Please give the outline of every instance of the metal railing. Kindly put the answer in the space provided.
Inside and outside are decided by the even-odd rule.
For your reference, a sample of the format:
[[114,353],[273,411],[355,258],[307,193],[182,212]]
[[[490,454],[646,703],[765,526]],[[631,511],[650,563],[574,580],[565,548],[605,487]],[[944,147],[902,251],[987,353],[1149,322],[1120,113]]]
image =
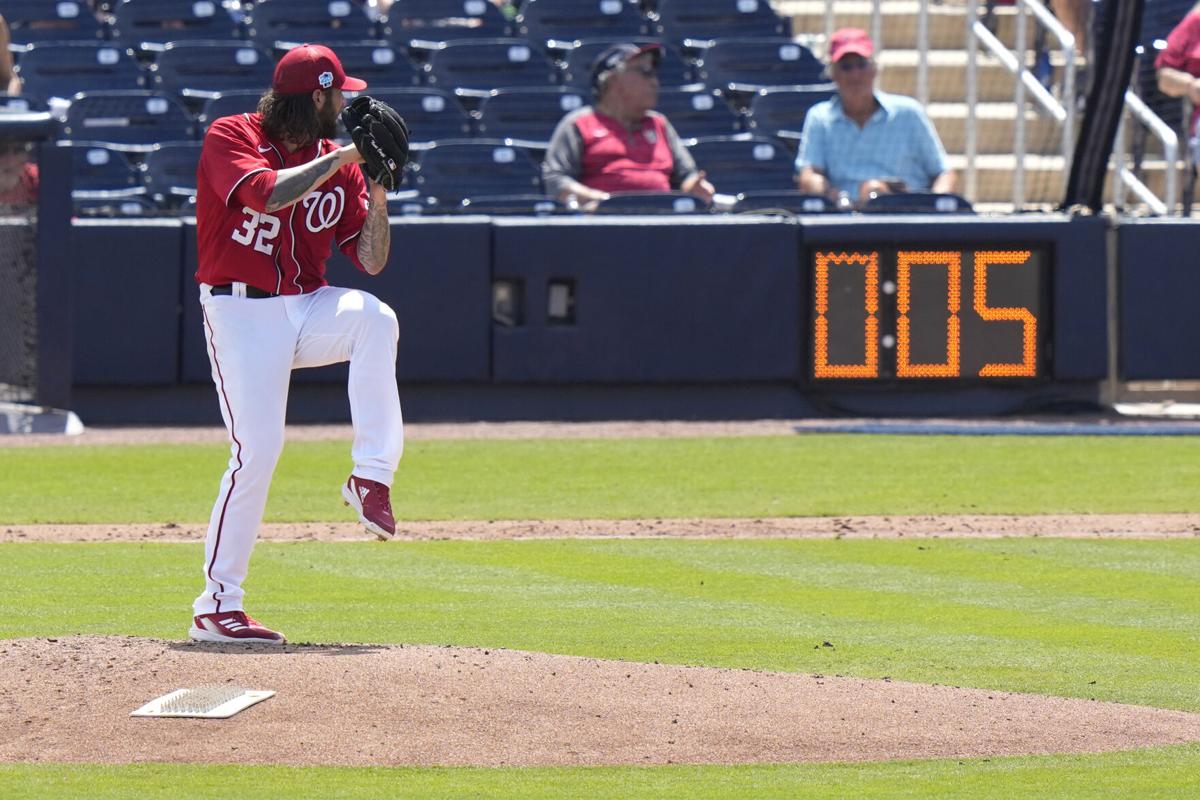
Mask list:
[[[1177,214],[1179,195],[1179,138],[1175,131],[1146,106],[1142,99],[1131,90],[1126,90],[1123,109],[1114,145],[1113,164],[1112,196],[1114,208],[1124,209],[1127,188],[1156,215],[1165,216]],[[1130,115],[1146,126],[1148,131],[1162,142],[1165,165],[1164,194],[1162,200],[1126,165],[1125,160],[1128,150],[1128,119]]]

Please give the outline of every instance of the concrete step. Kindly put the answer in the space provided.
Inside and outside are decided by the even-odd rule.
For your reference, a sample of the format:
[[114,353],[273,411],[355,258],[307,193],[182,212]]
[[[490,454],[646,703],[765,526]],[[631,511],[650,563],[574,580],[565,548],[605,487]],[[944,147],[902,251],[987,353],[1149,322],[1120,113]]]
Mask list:
[[[981,103],[977,105],[977,152],[983,154],[1009,154],[1013,152],[1016,120],[1015,106],[1011,103]],[[953,153],[965,153],[966,122],[968,106],[964,103],[931,103],[926,109],[947,151]],[[1027,110],[1025,115],[1026,153],[1047,155],[1062,154],[1061,127],[1052,118]]]
[[[1067,176],[1062,156],[1030,156],[1025,159],[1025,195],[1027,204],[1056,204],[1062,200]],[[979,155],[975,161],[977,172],[977,191],[974,202],[984,204],[1012,203],[1013,174],[1016,167],[1015,155]],[[1142,181],[1157,195],[1161,196],[1165,186],[1166,164],[1160,160],[1147,159],[1143,165]],[[965,191],[966,156],[951,153],[948,157],[949,166],[958,173],[960,190]],[[1111,169],[1109,178],[1106,182],[1105,201],[1111,198]],[[1136,198],[1128,192],[1128,202],[1136,205]]]
[[[967,52],[959,50],[931,50],[928,54],[928,83],[931,102],[964,102],[966,95]],[[877,59],[880,67],[878,86],[886,91],[917,96],[918,53],[909,49],[879,52]],[[1015,77],[993,57],[981,55],[979,59],[978,82],[978,97],[981,102],[998,102],[1012,99]]]

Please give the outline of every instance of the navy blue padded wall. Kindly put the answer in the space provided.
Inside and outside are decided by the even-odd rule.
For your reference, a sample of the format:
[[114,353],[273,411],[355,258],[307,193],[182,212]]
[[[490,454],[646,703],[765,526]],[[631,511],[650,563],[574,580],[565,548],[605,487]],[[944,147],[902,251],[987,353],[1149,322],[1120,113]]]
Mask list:
[[1196,314],[1196,298],[1200,296],[1200,270],[1190,255],[1200,249],[1200,224],[1190,220],[1131,220],[1118,228],[1119,298],[1120,307],[1119,373],[1122,380],[1200,379],[1200,349],[1195,345],[1200,336],[1200,315]]
[[[512,328],[497,324],[493,333],[493,373],[496,383],[543,382],[643,383],[795,380],[800,366],[798,228],[784,221],[707,221],[682,225],[677,217],[665,222],[611,218],[604,220],[495,220],[493,278],[523,281],[524,324]],[[550,281],[574,281],[576,324],[553,324],[546,319]]]
[[77,385],[163,385],[176,383],[179,365],[179,303],[182,230],[179,223],[172,220],[77,221],[72,230],[72,252],[89,254],[78,262],[72,278],[75,295],[73,329],[74,347],[73,383]]
[[[486,381],[490,374],[490,228],[488,223],[434,219],[397,221],[392,224],[391,261],[380,275],[372,277],[355,269],[341,253],[336,251],[329,261],[327,278],[332,285],[363,289],[382,299],[396,311],[400,326],[398,373],[400,381]],[[183,277],[183,355],[182,378],[183,382],[206,382],[211,380],[196,286],[193,276],[196,269],[195,226],[187,223],[185,230]],[[296,371],[293,380],[309,382],[345,381],[346,365]]]

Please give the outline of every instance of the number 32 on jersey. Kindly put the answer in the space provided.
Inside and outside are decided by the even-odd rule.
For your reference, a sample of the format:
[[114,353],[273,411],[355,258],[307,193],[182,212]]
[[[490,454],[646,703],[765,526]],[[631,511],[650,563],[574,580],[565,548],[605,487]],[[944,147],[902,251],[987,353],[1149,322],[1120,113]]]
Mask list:
[[253,246],[253,249],[268,255],[272,255],[274,250],[273,240],[277,237],[280,231],[280,222],[278,218],[269,214],[259,212],[244,206],[242,210],[247,216],[242,222],[241,226],[232,232],[232,239],[240,244],[247,246]]

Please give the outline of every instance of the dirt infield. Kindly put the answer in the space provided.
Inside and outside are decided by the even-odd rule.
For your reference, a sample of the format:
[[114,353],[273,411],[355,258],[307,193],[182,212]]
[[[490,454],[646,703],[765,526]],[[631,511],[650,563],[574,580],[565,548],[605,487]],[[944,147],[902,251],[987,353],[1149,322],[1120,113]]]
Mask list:
[[[806,762],[1095,752],[1200,740],[1200,715],[1109,703],[877,680],[632,663],[512,651],[423,646],[295,645],[269,650],[118,637],[0,640],[0,719],[0,761],[394,765],[553,765]],[[152,698],[180,688],[216,683],[277,691],[279,695],[226,721],[130,718],[129,713]]]

